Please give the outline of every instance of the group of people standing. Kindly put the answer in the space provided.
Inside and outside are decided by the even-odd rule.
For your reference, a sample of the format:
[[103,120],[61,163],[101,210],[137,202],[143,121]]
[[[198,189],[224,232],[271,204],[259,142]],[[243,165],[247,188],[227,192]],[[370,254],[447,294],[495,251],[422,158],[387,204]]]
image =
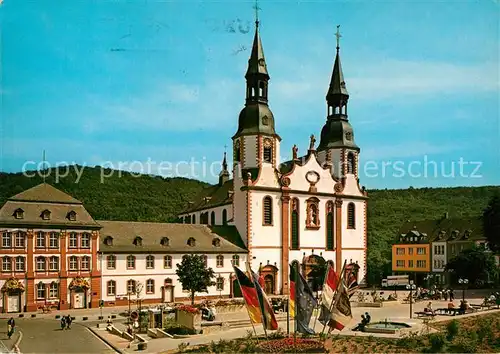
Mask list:
[[71,324],[73,320],[71,316],[69,315],[65,316],[62,316],[60,322],[61,326],[61,330],[67,329],[71,329]]

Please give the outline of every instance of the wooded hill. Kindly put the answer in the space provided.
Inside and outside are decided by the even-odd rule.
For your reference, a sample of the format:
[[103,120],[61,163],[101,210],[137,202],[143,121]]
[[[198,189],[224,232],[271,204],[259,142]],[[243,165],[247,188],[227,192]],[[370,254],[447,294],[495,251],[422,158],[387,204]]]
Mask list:
[[[138,221],[153,221],[170,222],[174,220],[178,211],[182,209],[204,188],[210,185],[196,180],[181,178],[164,178],[159,176],[135,175],[125,172],[106,170],[102,173],[100,167],[86,167],[79,181],[75,183],[78,176],[73,166],[66,177],[62,178],[56,184],[55,177],[56,169],[51,169],[46,181],[83,202],[86,208],[95,219]],[[481,215],[490,198],[500,187],[496,186],[482,187],[431,188],[392,190],[369,190],[368,215],[368,281],[378,285],[383,274],[390,274],[391,245],[401,224],[409,220],[438,219],[447,211],[450,217],[460,217]],[[12,174],[0,173],[0,206],[7,198],[43,182],[40,176],[28,177],[20,173]],[[110,176],[101,182],[101,174]],[[65,169],[59,173],[64,174]]]

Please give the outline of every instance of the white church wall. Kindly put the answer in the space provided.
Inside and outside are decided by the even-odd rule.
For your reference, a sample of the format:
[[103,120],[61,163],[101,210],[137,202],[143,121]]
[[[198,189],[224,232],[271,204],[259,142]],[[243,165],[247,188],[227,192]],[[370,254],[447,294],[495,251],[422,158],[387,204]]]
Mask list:
[[[252,226],[251,224],[252,236],[252,246],[281,246],[281,195],[277,192],[254,191],[251,192],[251,203],[252,213],[251,218]],[[273,199],[272,210],[273,216],[272,225],[263,225],[263,198],[269,196]]]
[[[364,248],[364,241],[365,219],[364,221],[365,213],[365,205],[364,200],[353,199],[343,198],[344,201],[342,205],[342,248]],[[349,229],[347,226],[348,218],[348,214],[347,212],[349,203],[354,203],[355,209],[355,229]]]
[[310,187],[310,183],[306,178],[307,172],[312,171],[317,172],[319,176],[319,180],[315,185],[317,192],[324,193],[334,193],[334,186],[336,182],[333,179],[329,170],[321,167],[314,156],[311,156],[307,163],[303,166],[296,165],[294,170],[292,174],[288,176],[290,179],[290,189],[295,190],[308,191]]
[[346,195],[358,196],[362,196],[363,195],[358,186],[357,180],[355,175],[353,174],[347,174],[346,176],[346,180],[343,192],[342,193]]
[[238,178],[234,178],[234,194],[233,198],[234,210],[234,223],[241,237],[246,245],[248,245],[247,232],[247,191],[241,191],[241,188],[243,185],[242,181]]

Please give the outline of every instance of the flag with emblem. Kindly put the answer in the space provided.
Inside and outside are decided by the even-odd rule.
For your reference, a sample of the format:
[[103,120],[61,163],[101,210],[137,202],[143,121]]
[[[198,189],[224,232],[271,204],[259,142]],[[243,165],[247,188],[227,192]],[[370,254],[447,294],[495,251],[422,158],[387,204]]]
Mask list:
[[355,268],[351,268],[347,275],[346,279],[347,285],[347,291],[349,298],[351,298],[359,288],[359,285],[357,281],[357,269]]
[[278,324],[272,307],[260,283],[260,278],[264,278],[253,272],[248,262],[247,265],[248,273],[252,275],[251,276],[255,286],[259,302],[262,315],[262,321],[264,329],[274,330],[278,330]]
[[238,282],[240,286],[242,295],[245,301],[249,317],[252,323],[262,323],[262,314],[256,287],[253,281],[242,271],[236,266],[233,266]]
[[[293,316],[295,320],[297,332],[307,334],[315,334],[314,330],[309,327],[309,324],[314,310],[317,306],[317,303],[313,293],[306,281],[300,273],[298,273],[295,267],[290,266],[290,281],[291,285],[293,280],[293,310],[294,308]],[[292,292],[292,285],[291,290]]]
[[329,263],[327,270],[324,284],[323,285],[320,303],[320,315],[318,319],[323,325],[326,325],[329,321],[331,317],[331,311],[330,311],[334,298],[338,283],[339,283],[339,278],[333,267]]
[[343,279],[340,282],[335,298],[331,313],[331,319],[329,325],[332,329],[336,329],[340,331],[351,321],[353,317],[352,314],[350,300],[347,287]]

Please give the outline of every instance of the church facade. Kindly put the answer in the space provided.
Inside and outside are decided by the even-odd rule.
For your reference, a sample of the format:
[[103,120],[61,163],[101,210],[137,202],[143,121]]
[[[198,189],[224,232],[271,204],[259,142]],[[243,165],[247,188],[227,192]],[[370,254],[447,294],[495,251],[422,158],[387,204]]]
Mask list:
[[253,269],[258,270],[266,282],[266,292],[274,294],[288,294],[289,263],[295,260],[302,264],[306,278],[312,265],[320,260],[331,261],[339,273],[344,265],[356,270],[359,282],[364,283],[366,271],[367,235],[367,192],[359,185],[358,166],[360,149],[355,142],[353,129],[349,121],[347,111],[349,96],[343,74],[338,40],[341,35],[337,32],[337,51],[325,104],[327,114],[323,123],[318,147],[312,134],[306,153],[299,155],[297,144],[292,149],[292,160],[279,163],[281,141],[269,103],[272,97],[272,91],[269,86],[270,77],[257,23],[252,50],[246,74],[246,103],[239,115],[238,128],[233,137],[233,178],[230,179],[226,155],[224,157],[218,185],[208,188],[179,215],[179,220],[185,223],[217,225],[235,225],[248,250],[248,259]]

